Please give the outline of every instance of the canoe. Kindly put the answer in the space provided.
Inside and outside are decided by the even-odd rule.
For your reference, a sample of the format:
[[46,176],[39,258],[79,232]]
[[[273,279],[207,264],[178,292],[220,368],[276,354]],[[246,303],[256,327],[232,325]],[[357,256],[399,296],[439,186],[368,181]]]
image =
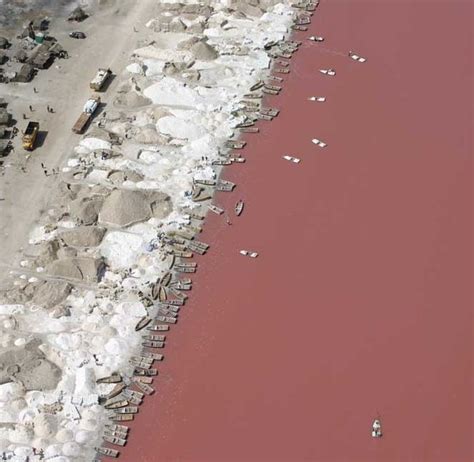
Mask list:
[[124,390],[124,397],[125,395],[127,399],[129,399],[133,397],[137,398],[142,399],[144,398],[144,394],[138,391],[133,390],[128,388],[129,389]]
[[215,180],[201,179],[194,179],[194,183],[197,184],[210,186],[214,186],[216,183],[216,181]]
[[115,414],[112,416],[110,416],[110,419],[116,422],[130,421],[134,420],[134,415],[132,414]]
[[147,330],[154,331],[169,331],[169,326],[167,325],[155,325],[147,327]]
[[103,438],[104,441],[110,444],[112,444],[120,446],[125,446],[125,445],[127,441],[126,439],[115,436],[104,435]]
[[161,285],[165,287],[171,282],[172,277],[172,273],[170,272],[166,272],[161,278]]
[[279,91],[277,90],[273,90],[266,88],[265,89],[264,87],[263,92],[270,95],[278,95],[279,93]]
[[155,392],[154,388],[149,385],[145,383],[139,382],[135,382],[135,385],[147,395],[151,395]]
[[105,427],[107,431],[116,432],[121,432],[127,434],[129,430],[129,427],[123,425],[113,424],[106,424]]
[[288,67],[289,66],[289,62],[280,60],[275,60],[275,64],[276,63],[284,67]]
[[103,383],[109,383],[107,384],[114,383],[118,383],[122,381],[122,378],[120,374],[112,374],[112,375],[98,379],[97,381],[96,379],[96,383],[100,384]]
[[112,390],[110,393],[105,396],[107,399],[111,399],[119,395],[126,387],[127,386],[123,383],[118,383]]
[[244,202],[241,200],[239,200],[235,205],[234,209],[236,216],[240,216],[243,210],[244,206]]
[[148,335],[145,335],[144,338],[145,340],[158,341],[162,342],[165,341],[166,337],[166,335],[161,335],[152,334]]
[[157,316],[157,320],[161,322],[165,322],[169,324],[175,324],[177,323],[177,319],[169,316]]
[[141,377],[134,376],[136,377],[132,377],[132,381],[134,382],[138,382],[150,384],[154,381],[153,377]]
[[271,75],[268,77],[271,81],[272,80],[279,82],[283,82],[283,78],[276,76]]
[[[196,268],[178,267],[176,267],[175,270],[176,272],[181,273],[194,273],[196,272]],[[168,303],[170,303],[169,301]]]
[[151,322],[151,318],[147,317],[149,316],[145,316],[140,319],[140,321],[136,324],[135,329],[135,331],[139,331],[144,328]]
[[148,369],[135,368],[134,371],[134,375],[141,376],[154,376],[158,375],[158,373],[157,369],[154,368]]
[[142,354],[143,356],[147,356],[151,358],[156,361],[161,361],[164,359],[164,355],[163,354],[147,351],[143,351]]
[[212,162],[212,165],[224,166],[229,165],[232,163],[228,160],[216,160]]
[[290,72],[289,69],[275,69],[276,74],[277,73],[288,74]]
[[160,286],[159,289],[158,293],[158,297],[160,301],[161,302],[162,302],[166,301],[168,296],[167,294],[167,290],[162,286]]
[[149,348],[162,348],[166,345],[165,344],[164,342],[160,342],[147,340],[143,342],[142,341],[142,345]]
[[218,215],[220,215],[224,213],[224,209],[221,208],[217,206],[212,204],[208,204],[208,209],[210,210],[214,213]]
[[114,449],[103,447],[96,447],[96,452],[102,455],[110,457],[116,458],[119,456],[120,452]]
[[263,86],[263,82],[261,81],[259,81],[250,87],[250,91],[254,91],[257,90]]
[[260,111],[261,114],[268,115],[274,117],[278,116],[279,112],[280,112],[279,109],[273,108],[261,108]]
[[119,400],[117,401],[116,401],[108,403],[107,402],[104,404],[104,408],[109,410],[114,409],[116,409],[128,406],[129,404],[130,403],[126,400]]
[[135,414],[139,412],[139,410],[138,406],[128,406],[126,407],[114,410],[115,413],[120,414]]
[[302,31],[307,31],[308,29],[308,27],[303,25],[298,24],[293,26],[292,27],[293,30]]

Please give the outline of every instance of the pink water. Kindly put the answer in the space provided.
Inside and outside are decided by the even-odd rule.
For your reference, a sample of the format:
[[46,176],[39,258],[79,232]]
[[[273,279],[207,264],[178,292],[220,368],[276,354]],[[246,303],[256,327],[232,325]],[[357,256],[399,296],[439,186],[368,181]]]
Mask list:
[[[300,39],[315,34],[326,37],[323,45],[306,42],[294,58],[281,95],[268,101],[283,110],[273,123],[261,123],[261,135],[248,135],[247,164],[231,166],[223,176],[239,184],[235,192],[218,195],[217,202],[230,210],[240,197],[247,203],[243,214],[229,227],[221,217],[209,216],[201,239],[212,244],[209,255],[197,259],[199,266],[192,295],[168,341],[165,360],[156,381],[157,393],[142,407],[121,457],[125,462],[180,461],[198,462],[401,461],[472,461],[472,165],[471,161],[472,85],[472,3],[467,1],[362,1],[326,0],[321,3],[308,33],[299,34]],[[378,415],[382,420],[384,437],[377,441],[370,437],[371,421]],[[350,49],[369,59],[365,64],[357,64],[344,55]],[[255,261],[237,254],[242,247],[259,251],[260,255]],[[316,70],[333,66],[338,74],[330,79]],[[281,160],[284,153],[303,159],[298,165]],[[323,151],[310,142],[315,137],[328,142]],[[306,101],[312,95],[327,96],[324,104]]]

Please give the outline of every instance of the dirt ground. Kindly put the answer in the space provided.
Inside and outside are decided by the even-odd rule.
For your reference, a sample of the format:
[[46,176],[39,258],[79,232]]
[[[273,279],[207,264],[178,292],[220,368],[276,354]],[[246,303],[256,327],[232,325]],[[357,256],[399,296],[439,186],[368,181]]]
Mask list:
[[[80,138],[70,130],[82,110],[83,105],[91,93],[89,82],[99,67],[109,67],[115,72],[119,72],[124,68],[131,53],[144,35],[146,21],[152,17],[155,2],[151,0],[123,0],[105,2],[83,23],[69,23],[63,19],[51,20],[50,32],[68,52],[69,59],[56,60],[50,68],[39,72],[32,82],[25,84],[20,83],[0,84],[0,97],[7,99],[9,111],[18,122],[17,127],[23,131],[29,120],[38,121],[40,125],[40,137],[37,148],[30,154],[21,148],[21,135],[14,138],[14,150],[4,160],[4,165],[0,169],[0,238],[3,245],[0,257],[0,267],[6,270],[18,267],[19,252],[27,244],[29,232],[47,206],[49,197],[59,181],[59,175],[44,175],[41,163],[45,164],[48,171],[62,167]],[[107,92],[101,95],[104,111],[118,79],[113,79]],[[78,41],[68,37],[68,32],[79,29],[87,34],[87,39]],[[54,114],[47,111],[47,105],[53,108]],[[4,281],[0,275],[0,287]],[[24,113],[28,120],[23,120]],[[33,111],[28,110],[31,104]],[[1,274],[9,273],[3,270]]]

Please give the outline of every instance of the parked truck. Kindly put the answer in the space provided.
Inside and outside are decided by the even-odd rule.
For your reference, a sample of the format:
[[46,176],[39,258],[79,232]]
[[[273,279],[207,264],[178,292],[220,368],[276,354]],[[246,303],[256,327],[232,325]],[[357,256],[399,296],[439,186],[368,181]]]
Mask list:
[[100,97],[94,96],[89,99],[84,106],[83,111],[77,120],[72,129],[73,133],[82,134],[85,130],[90,120],[97,109],[100,103]]
[[22,139],[22,143],[23,149],[30,151],[34,149],[36,140],[39,132],[39,123],[30,121],[28,124],[23,134]]
[[109,69],[105,69],[102,68],[98,69],[97,73],[90,83],[90,88],[95,91],[100,91],[103,87],[112,74],[111,70]]

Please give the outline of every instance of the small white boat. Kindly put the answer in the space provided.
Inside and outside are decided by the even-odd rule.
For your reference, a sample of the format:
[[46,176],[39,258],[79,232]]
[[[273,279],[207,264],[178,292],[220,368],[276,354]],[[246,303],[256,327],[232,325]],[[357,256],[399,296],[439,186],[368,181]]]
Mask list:
[[147,395],[151,395],[155,392],[154,388],[149,385],[145,383],[139,382],[135,382],[135,385]]
[[309,101],[321,102],[325,102],[326,101],[326,97],[318,96],[313,96],[308,98]]
[[318,146],[318,147],[325,148],[327,145],[328,144],[318,139],[312,139],[312,143]]
[[324,41],[324,37],[318,36],[311,36],[307,39],[315,42],[322,42]]
[[349,53],[349,57],[356,61],[360,63],[362,63],[366,62],[366,58],[364,58],[356,54],[351,51]]
[[333,69],[320,69],[320,72],[325,75],[334,76],[336,75],[336,71]]
[[284,159],[291,162],[296,163],[298,163],[302,160],[298,158],[291,156],[285,155],[281,157],[283,157],[283,159]]
[[242,250],[241,249],[239,253],[244,256],[248,256],[249,257],[254,258],[258,257],[258,253],[254,251]]
[[116,458],[119,456],[120,452],[114,449],[103,447],[96,447],[96,450],[98,454],[110,457]]
[[382,436],[382,431],[381,424],[380,420],[376,419],[373,421],[372,428],[372,437],[375,438],[381,438]]

